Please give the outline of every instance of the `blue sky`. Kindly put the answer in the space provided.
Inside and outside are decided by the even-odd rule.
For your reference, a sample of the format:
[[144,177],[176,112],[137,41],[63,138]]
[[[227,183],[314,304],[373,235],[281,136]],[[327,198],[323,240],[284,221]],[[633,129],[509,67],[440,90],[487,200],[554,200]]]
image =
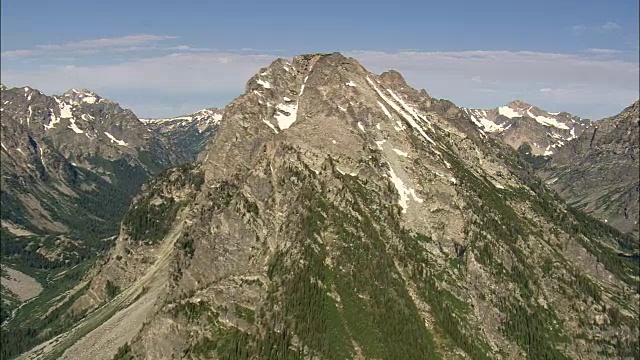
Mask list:
[[245,82],[259,69],[278,57],[290,58],[301,53],[339,51],[356,58],[371,71],[378,72],[393,68],[399,70],[413,87],[426,89],[432,96],[449,99],[461,106],[489,108],[504,104],[514,99],[521,99],[551,111],[568,111],[584,117],[599,118],[614,114],[638,98],[638,2],[626,0],[590,1],[449,1],[425,2],[400,0],[374,3],[326,0],[322,2],[290,1],[182,1],[171,4],[147,0],[90,2],[86,1],[3,0],[1,4],[1,78],[6,86],[30,85],[47,93],[61,93],[72,86],[89,88],[132,109],[141,117],[171,116],[191,112],[204,107],[223,106],[243,91]]

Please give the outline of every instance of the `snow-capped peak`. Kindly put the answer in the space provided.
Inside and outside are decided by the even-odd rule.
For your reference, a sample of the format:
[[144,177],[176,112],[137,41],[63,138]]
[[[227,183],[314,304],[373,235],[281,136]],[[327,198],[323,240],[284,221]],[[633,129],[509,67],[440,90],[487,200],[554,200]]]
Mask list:
[[189,115],[185,115],[169,118],[158,118],[140,119],[141,122],[145,124],[153,124],[155,125],[167,123],[180,123],[185,125],[194,121],[200,122],[204,122],[209,125],[215,125],[219,123],[222,118],[222,111],[218,109],[214,108],[207,108],[196,111],[195,113]]
[[64,98],[71,102],[76,104],[83,103],[93,104],[104,100],[94,92],[87,89],[78,89],[74,88],[65,92],[62,96]]
[[520,100],[516,100],[505,105],[490,110],[474,109],[463,109],[482,133],[494,133],[498,136],[503,138],[509,143],[516,148],[525,142],[529,143],[536,154],[548,156],[551,152],[551,148],[556,149],[562,146],[568,141],[574,139],[591,122],[564,112],[548,112]]

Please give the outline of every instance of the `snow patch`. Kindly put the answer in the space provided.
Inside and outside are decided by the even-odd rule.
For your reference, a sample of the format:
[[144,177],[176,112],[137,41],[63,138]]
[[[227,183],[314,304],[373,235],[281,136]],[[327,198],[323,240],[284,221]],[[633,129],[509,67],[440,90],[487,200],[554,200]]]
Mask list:
[[377,122],[376,127],[378,130],[381,130],[381,126],[379,122],[378,124]]
[[[416,122],[412,116],[408,114],[399,106],[390,99],[383,94],[375,85],[372,80],[371,80],[367,76],[367,80],[380,97],[397,112],[403,117],[407,120],[412,127],[419,131],[420,134],[427,140],[434,145],[436,144],[424,131]],[[388,90],[390,94],[395,97],[395,94],[389,90]]]
[[55,98],[55,99],[58,104],[60,111],[60,118],[71,118],[73,117],[72,110],[72,105],[66,103]]
[[75,119],[74,118],[70,118],[72,119],[69,119],[70,123],[70,125],[68,128],[72,129],[75,133],[79,134],[85,132],[83,130],[79,129],[75,123]]
[[346,85],[352,87],[356,87],[357,85],[352,81],[348,81],[350,82],[346,83]]
[[393,151],[397,153],[399,155],[404,157],[408,157],[408,153],[398,149],[396,149],[394,147]]
[[271,88],[271,86],[269,82],[268,81],[264,81],[260,79],[257,79],[257,83],[263,87],[267,89]]
[[44,126],[45,130],[48,130],[54,128],[56,124],[60,122],[60,118],[57,118],[55,114],[51,108],[50,111],[50,116],[51,118],[49,124],[45,124]]
[[[129,145],[125,142],[121,140],[116,139],[114,136],[107,132],[104,132],[105,135],[110,138],[112,143],[114,143],[114,142],[121,146],[126,146]],[[87,135],[89,138],[88,134]]]
[[288,102],[292,100],[291,99],[285,96],[284,98],[283,96],[283,100]]
[[501,115],[511,119],[513,118],[522,117],[522,115],[511,108],[507,106],[502,106],[498,108],[498,113]]
[[527,115],[532,118],[536,120],[539,123],[545,126],[549,126],[554,127],[561,129],[568,130],[569,128],[568,126],[562,123],[558,122],[555,118],[547,117],[540,115],[541,116],[536,116],[533,114],[528,110],[527,111]]
[[389,173],[390,179],[395,186],[400,196],[400,198],[398,202],[402,209],[402,213],[407,213],[409,196],[410,194],[413,200],[419,203],[423,203],[423,199],[419,198],[416,194],[414,189],[408,188],[405,186],[403,181],[398,177],[393,169],[389,163]]
[[0,144],[5,151],[9,151],[8,150],[3,143],[0,142]]
[[454,185],[458,183],[457,179],[456,179],[453,177],[452,177],[449,179]]
[[471,119],[477,126],[483,130],[491,133],[506,130],[506,129],[499,125],[498,125],[484,117],[478,116],[478,114],[470,114]]
[[494,180],[491,180],[492,183],[496,188],[501,189],[505,189],[505,187],[501,184],[498,182]]
[[265,119],[261,120],[270,127],[274,132],[274,133],[278,134],[278,130],[276,128],[272,123]]
[[361,131],[362,130],[364,133],[365,129],[361,122],[358,122],[357,125]]
[[96,102],[96,97],[92,96],[87,96],[82,99],[82,101],[86,103],[93,104]]
[[422,120],[433,130],[429,121],[423,116],[419,114],[418,113],[414,108],[403,101],[402,98],[395,94],[392,90],[388,89],[387,90],[396,101],[402,105],[402,107],[412,115],[414,119],[420,119]]
[[381,102],[377,101],[377,103],[382,109],[385,114],[389,119],[393,120],[393,118],[389,111],[387,109]]
[[280,111],[275,117],[278,123],[278,127],[282,130],[289,128],[297,119],[297,104],[279,104],[275,107]]
[[381,140],[379,141],[375,141],[376,144],[379,149],[382,150],[383,148],[383,144],[387,141],[385,140]]

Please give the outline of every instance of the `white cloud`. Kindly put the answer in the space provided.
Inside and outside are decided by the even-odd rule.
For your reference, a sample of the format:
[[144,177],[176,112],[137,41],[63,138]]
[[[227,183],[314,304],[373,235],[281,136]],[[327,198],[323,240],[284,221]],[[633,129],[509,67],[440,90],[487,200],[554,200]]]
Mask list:
[[169,93],[179,93],[212,90],[210,89],[223,90],[232,87],[238,90],[261,67],[268,65],[275,57],[271,55],[244,55],[225,53],[174,53],[167,55],[110,65],[90,66],[54,66],[28,71],[14,71],[8,70],[3,73],[3,81],[24,84],[32,84],[47,91],[60,91],[72,87],[103,88],[116,88],[146,90],[164,88]]
[[582,24],[575,25],[570,27],[571,30],[574,35],[581,35],[587,32],[593,32],[591,31],[600,32],[607,32],[623,28],[618,24],[614,22],[607,22],[602,24],[592,24],[588,25]]
[[619,54],[623,52],[624,51],[612,49],[598,48],[590,48],[585,50],[586,53],[588,53],[596,55],[604,55],[606,56]]
[[588,28],[584,25],[580,24],[581,25],[575,25],[571,27],[571,29],[575,36],[576,35],[580,35],[584,33],[587,29]]
[[139,34],[137,35],[129,35],[120,37],[93,39],[74,42],[70,42],[63,44],[56,44],[38,45],[33,49],[25,49],[11,50],[2,52],[2,56],[15,58],[24,57],[41,56],[53,53],[64,52],[72,52],[79,55],[94,54],[99,52],[100,50],[127,47],[131,47],[135,49],[137,46],[157,43],[178,38],[174,36],[144,34]]
[[601,25],[600,28],[601,29],[607,31],[616,30],[621,29],[621,26],[614,22],[608,22],[606,23]]

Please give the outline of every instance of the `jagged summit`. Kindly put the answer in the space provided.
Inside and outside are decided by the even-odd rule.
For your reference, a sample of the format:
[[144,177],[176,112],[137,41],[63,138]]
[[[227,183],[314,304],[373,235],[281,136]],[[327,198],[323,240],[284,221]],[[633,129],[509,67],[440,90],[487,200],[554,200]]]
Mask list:
[[523,108],[528,107],[526,108],[531,108],[532,106],[522,100],[514,100],[505,105],[512,108]]
[[[355,59],[346,57],[339,53],[296,56],[292,61],[279,59],[260,71],[247,82],[246,93],[233,101],[224,111],[221,131],[214,142],[229,145],[235,143],[238,132],[247,133],[240,147],[245,146],[247,151],[239,151],[238,156],[240,160],[231,164],[217,164],[221,156],[208,156],[213,166],[217,166],[224,171],[248,165],[251,149],[258,150],[258,143],[252,142],[273,138],[304,138],[305,142],[319,147],[328,146],[345,155],[358,152],[363,140],[369,146],[377,147],[376,142],[405,129],[413,129],[422,138],[435,143],[428,133],[433,131],[431,120],[416,110],[420,106],[429,106],[431,100],[408,86],[400,74],[392,70],[380,76],[369,72]],[[441,123],[443,127],[450,128],[452,123]],[[233,131],[224,131],[224,127],[231,127]],[[201,156],[207,158],[206,151]]]
[[[120,107],[118,103],[103,98],[94,92],[86,89],[71,89],[60,95],[47,95],[36,89],[26,86],[2,90],[3,105],[2,109],[3,123],[7,128],[26,130],[35,138],[51,138],[61,146],[60,151],[67,157],[74,153],[81,153],[86,156],[100,152],[106,157],[119,157],[125,154],[135,155],[140,149],[149,146],[148,131],[131,110]],[[9,139],[9,132],[4,132],[2,143],[6,146],[18,141],[18,139]],[[18,150],[12,148],[11,153]]]

